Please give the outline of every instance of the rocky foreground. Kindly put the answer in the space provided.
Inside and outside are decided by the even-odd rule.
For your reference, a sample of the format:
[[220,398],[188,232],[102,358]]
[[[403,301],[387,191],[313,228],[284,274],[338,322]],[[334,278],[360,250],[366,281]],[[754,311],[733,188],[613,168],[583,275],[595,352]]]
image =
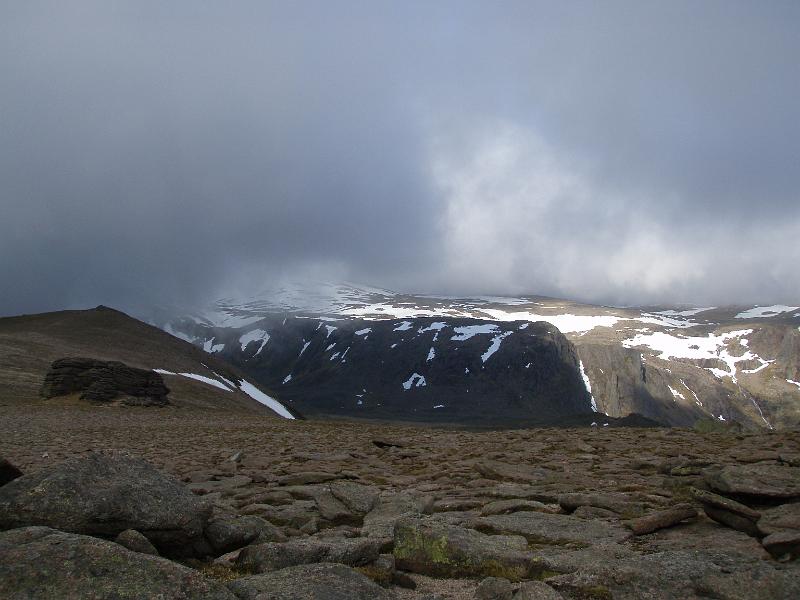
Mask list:
[[475,432],[355,423],[274,421],[250,415],[127,407],[0,407],[0,511],[0,598],[402,599],[407,598],[551,599],[668,598],[799,598],[800,589],[800,433],[701,433],[676,429],[545,429]]

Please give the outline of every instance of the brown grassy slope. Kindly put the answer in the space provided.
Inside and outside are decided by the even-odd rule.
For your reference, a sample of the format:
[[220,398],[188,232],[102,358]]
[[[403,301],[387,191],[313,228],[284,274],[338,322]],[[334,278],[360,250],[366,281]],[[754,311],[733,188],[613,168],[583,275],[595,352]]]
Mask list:
[[[39,390],[45,375],[54,360],[69,356],[81,356],[120,361],[130,366],[147,369],[161,368],[174,372],[189,372],[213,378],[214,372],[231,380],[241,377],[241,373],[235,368],[194,346],[114,309],[99,307],[94,309],[66,311],[0,318],[0,404],[13,405],[46,402],[40,398]],[[165,375],[165,382],[171,390],[169,398],[174,407],[188,407],[251,412],[274,416],[273,412],[239,391],[226,392],[204,383],[185,378]]]

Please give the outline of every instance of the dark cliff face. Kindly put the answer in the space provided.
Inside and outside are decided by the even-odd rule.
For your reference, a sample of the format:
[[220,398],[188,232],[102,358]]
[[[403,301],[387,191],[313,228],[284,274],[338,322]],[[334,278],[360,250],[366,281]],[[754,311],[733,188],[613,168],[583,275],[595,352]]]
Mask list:
[[373,321],[349,320],[324,320],[296,317],[268,318],[240,330],[202,328],[194,332],[202,339],[211,339],[218,355],[232,362],[303,414],[493,425],[552,423],[568,415],[592,415],[590,396],[581,377],[577,355],[571,343],[550,324],[516,322],[496,323],[464,318],[422,318]]

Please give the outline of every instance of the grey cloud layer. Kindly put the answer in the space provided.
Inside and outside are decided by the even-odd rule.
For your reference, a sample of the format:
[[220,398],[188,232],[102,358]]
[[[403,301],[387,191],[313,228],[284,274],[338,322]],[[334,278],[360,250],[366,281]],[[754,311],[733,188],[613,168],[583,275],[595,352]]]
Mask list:
[[673,301],[747,302],[797,300],[800,227],[800,68],[800,10],[795,3],[544,3],[208,2],[32,2],[0,7],[0,221],[0,314],[105,303],[194,302],[276,278],[306,273],[419,291],[541,293],[623,303]]

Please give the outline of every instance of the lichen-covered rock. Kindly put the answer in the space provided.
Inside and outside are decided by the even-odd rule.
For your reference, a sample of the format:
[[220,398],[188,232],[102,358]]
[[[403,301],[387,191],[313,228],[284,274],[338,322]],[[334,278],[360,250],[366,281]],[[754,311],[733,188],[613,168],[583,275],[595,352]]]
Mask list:
[[527,550],[527,542],[521,536],[489,536],[467,528],[448,525],[432,518],[402,518],[394,526],[394,555],[399,569],[428,575],[446,577],[502,577],[516,582],[529,576],[534,566],[532,556]]
[[45,527],[28,527],[0,533],[0,597],[41,599],[60,598],[79,598],[83,600],[140,600],[146,598],[159,598],[177,600],[234,600],[235,596],[223,586],[206,578],[196,571],[165,559],[131,551],[115,543],[97,538],[58,531]]
[[121,362],[96,360],[91,358],[73,357],[56,360],[46,375],[41,390],[44,399],[81,392],[81,399],[101,402],[105,402],[120,398],[124,404],[146,406],[162,406],[168,403],[167,396],[170,390],[165,384],[161,375],[153,371],[130,367]]
[[395,600],[395,594],[382,588],[364,575],[349,567],[337,564],[310,564],[291,567],[267,573],[236,579],[228,584],[228,588],[241,600]]
[[209,550],[202,535],[211,509],[176,480],[141,459],[93,453],[83,458],[74,458],[49,468],[25,475],[0,488],[0,530],[36,525],[43,525],[70,532],[112,538],[127,529],[135,529],[149,539],[163,556],[204,556]]

